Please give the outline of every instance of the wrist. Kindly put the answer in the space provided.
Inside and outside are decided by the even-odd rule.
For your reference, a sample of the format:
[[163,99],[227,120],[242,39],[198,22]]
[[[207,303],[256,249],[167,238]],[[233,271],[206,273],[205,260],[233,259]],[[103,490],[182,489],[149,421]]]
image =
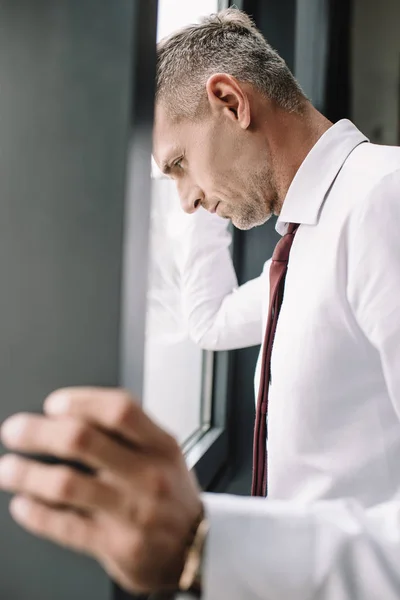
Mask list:
[[196,597],[200,597],[202,588],[203,562],[206,542],[209,529],[209,524],[203,508],[200,516],[196,524],[193,538],[187,550],[185,560],[184,566],[179,583],[179,588],[181,592],[188,592]]

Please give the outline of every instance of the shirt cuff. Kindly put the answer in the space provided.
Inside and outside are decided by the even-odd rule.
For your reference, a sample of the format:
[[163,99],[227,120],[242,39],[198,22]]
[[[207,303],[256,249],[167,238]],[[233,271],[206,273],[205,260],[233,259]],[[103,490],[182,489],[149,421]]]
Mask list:
[[312,588],[310,577],[313,570],[314,539],[313,526],[306,508],[297,507],[292,514],[288,507],[288,503],[272,502],[262,498],[248,498],[219,494],[203,494],[203,500],[210,527],[203,560],[203,575],[202,580],[203,600],[297,600],[308,597]]

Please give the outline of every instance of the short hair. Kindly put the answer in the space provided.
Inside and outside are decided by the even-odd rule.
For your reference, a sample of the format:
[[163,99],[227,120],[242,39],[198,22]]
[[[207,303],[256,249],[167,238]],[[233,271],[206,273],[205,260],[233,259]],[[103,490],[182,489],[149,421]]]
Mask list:
[[285,62],[269,44],[247,14],[235,8],[229,8],[202,19],[200,23],[185,27],[160,41],[157,50],[157,83],[156,100],[163,100],[172,115],[194,118],[201,108],[206,94],[205,86],[209,77],[216,73],[226,73],[240,81],[249,83],[288,112],[301,112],[306,98],[298,83]]

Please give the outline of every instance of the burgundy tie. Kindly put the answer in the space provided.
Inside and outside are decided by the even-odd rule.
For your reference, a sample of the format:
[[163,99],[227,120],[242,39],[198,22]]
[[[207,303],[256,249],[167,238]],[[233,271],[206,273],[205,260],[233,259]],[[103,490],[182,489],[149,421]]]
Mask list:
[[290,250],[299,224],[289,224],[287,232],[278,243],[274,251],[270,268],[270,294],[269,309],[263,349],[261,377],[257,403],[254,435],[252,496],[266,496],[267,490],[266,414],[267,416],[269,385],[271,376],[270,367],[272,349],[276,328],[283,297],[284,286]]

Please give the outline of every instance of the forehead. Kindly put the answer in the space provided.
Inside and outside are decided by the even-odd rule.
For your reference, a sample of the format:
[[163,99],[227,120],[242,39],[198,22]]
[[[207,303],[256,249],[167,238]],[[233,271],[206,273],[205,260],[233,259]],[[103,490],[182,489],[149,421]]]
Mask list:
[[153,134],[153,155],[156,162],[159,167],[172,158],[174,154],[184,151],[185,141],[185,132],[187,125],[172,119],[161,103],[157,103],[155,109],[155,116]]

